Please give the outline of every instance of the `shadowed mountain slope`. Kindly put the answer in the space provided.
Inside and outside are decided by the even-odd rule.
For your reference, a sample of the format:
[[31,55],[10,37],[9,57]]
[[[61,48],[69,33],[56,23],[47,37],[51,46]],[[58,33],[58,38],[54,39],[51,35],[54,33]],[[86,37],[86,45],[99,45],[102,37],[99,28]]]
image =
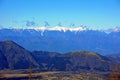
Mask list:
[[68,59],[66,59],[69,64],[70,65],[71,65],[74,70],[78,70],[82,69],[91,70],[106,71],[109,71],[110,69],[111,64],[111,60],[110,60],[107,58],[103,56],[93,52],[85,51],[71,51],[73,52],[69,52],[63,55]]
[[113,53],[115,54],[106,55],[109,59],[116,62],[120,64],[120,53]]
[[38,51],[34,51],[32,54],[36,60],[39,64],[39,65],[43,66],[40,68],[43,70],[49,71],[48,70],[69,71],[75,71],[84,70],[99,71],[109,71],[111,68],[112,61],[107,58],[103,56],[93,52],[83,51],[74,51],[63,54],[56,53],[54,52]]
[[62,54],[54,52],[40,51],[38,51],[30,52],[20,46],[12,41],[2,41],[4,42],[0,42],[0,60],[1,64],[0,65],[0,69],[28,69],[31,65],[34,68],[38,68],[42,71],[77,71],[81,70],[98,71],[109,71],[111,70],[111,66],[113,62],[113,61],[109,59],[106,57],[94,52],[84,51],[73,51],[66,53]]
[[29,51],[26,50],[20,46],[15,43],[11,41],[3,41],[5,42],[0,42],[0,57],[3,57],[1,58],[0,59],[3,60],[3,66],[0,66],[2,69],[2,67],[7,68],[7,67],[11,69],[25,69],[29,68],[30,64],[31,65],[34,67],[38,67],[39,66],[35,60],[33,58]]

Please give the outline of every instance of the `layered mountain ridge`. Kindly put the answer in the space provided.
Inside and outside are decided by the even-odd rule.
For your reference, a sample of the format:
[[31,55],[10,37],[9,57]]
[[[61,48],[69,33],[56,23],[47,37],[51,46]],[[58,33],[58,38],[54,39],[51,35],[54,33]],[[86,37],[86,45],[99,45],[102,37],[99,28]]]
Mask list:
[[[84,28],[78,28],[80,29],[74,28],[75,29],[70,28],[69,30],[66,30],[64,32],[63,28],[60,28],[56,27],[59,29],[53,28],[55,29],[47,29],[41,28],[35,29],[0,29],[0,40],[11,40],[19,44],[25,48],[31,51],[36,50],[41,51],[39,50],[54,52],[58,52],[63,53],[76,50],[84,50],[96,52],[103,54],[115,53],[119,53],[120,51],[120,36],[119,28],[113,29],[116,31],[113,31],[108,34],[107,32],[103,31],[95,30],[91,30]],[[70,31],[70,29],[71,29],[73,30]],[[33,44],[32,45],[32,46],[29,45]]]
[[32,66],[32,68],[36,68],[41,70],[42,71],[77,71],[82,70],[99,71],[110,71],[111,69],[111,65],[113,64],[112,60],[111,60],[106,57],[94,52],[85,51],[81,50],[77,51],[73,51],[66,53],[62,54],[54,52],[40,51],[38,51],[30,52],[17,44],[15,42],[11,41],[2,41],[4,42],[0,42],[0,60],[1,64],[0,67],[1,70],[6,69],[29,69],[30,66]]

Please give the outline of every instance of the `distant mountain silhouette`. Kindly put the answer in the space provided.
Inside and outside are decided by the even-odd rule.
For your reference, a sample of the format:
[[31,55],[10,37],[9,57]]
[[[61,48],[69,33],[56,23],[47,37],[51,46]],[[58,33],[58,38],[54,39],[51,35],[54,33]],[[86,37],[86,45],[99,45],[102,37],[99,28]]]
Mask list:
[[5,42],[0,42],[0,63],[1,61],[0,65],[0,69],[8,68],[11,69],[28,69],[31,64],[33,67],[38,67],[39,66],[35,60],[33,58],[29,51],[26,50],[12,41],[3,41]]
[[[106,33],[108,32],[96,30],[84,30],[82,31],[78,30],[74,31],[66,30],[50,30],[28,29],[0,29],[0,40],[10,40],[14,41],[22,46],[28,50],[32,51],[36,50],[40,51],[41,50],[45,51],[65,53],[70,51],[79,50],[85,50],[90,51],[97,52],[101,54],[119,53],[120,51],[120,31],[112,32]],[[32,47],[31,45],[32,43]]]

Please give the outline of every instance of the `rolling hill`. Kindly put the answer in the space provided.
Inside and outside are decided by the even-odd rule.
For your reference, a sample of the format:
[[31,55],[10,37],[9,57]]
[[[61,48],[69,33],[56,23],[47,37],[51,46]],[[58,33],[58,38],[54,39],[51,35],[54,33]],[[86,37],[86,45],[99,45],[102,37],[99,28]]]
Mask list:
[[1,70],[6,69],[15,69],[13,70],[22,69],[29,69],[30,66],[32,66],[32,68],[36,68],[42,71],[77,71],[81,70],[94,71],[109,71],[111,70],[111,66],[113,63],[113,61],[106,57],[94,52],[80,50],[76,51],[72,51],[67,53],[62,54],[55,52],[39,51],[35,51],[31,52],[25,49],[14,42],[12,41],[6,40],[8,41],[4,41],[0,42],[0,63],[1,61],[0,68]]
[[69,66],[73,66],[70,68],[73,68],[73,70],[77,70],[75,71],[85,69],[85,70],[89,70],[93,71],[91,70],[95,71],[93,70],[98,71],[109,71],[112,63],[110,62],[112,61],[107,58],[103,56],[98,54],[98,53],[86,51],[71,51],[73,52],[69,52],[65,54],[64,53],[64,57],[68,58],[66,59],[69,65]]
[[62,54],[59,54],[54,52],[52,53],[53,52],[39,51],[34,51],[32,54],[36,60],[39,64],[40,65],[42,66],[41,69],[46,71],[50,71],[48,70],[52,71],[56,70],[57,71],[77,71],[81,70],[96,71],[110,71],[111,69],[112,61],[106,57],[103,56],[93,52],[85,51],[74,51]]

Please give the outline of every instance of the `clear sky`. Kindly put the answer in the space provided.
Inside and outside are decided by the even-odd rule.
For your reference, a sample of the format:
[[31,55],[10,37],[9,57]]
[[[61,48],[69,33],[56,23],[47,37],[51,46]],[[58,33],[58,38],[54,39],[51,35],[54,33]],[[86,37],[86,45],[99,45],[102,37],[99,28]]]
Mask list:
[[14,27],[18,28],[19,27],[35,27],[47,25],[49,24],[51,26],[47,26],[49,27],[56,26],[58,24],[67,27],[69,27],[70,24],[76,24],[73,27],[81,25],[87,26],[87,27],[95,29],[102,29],[113,28],[117,26],[120,26],[120,0],[0,0],[0,27]]

